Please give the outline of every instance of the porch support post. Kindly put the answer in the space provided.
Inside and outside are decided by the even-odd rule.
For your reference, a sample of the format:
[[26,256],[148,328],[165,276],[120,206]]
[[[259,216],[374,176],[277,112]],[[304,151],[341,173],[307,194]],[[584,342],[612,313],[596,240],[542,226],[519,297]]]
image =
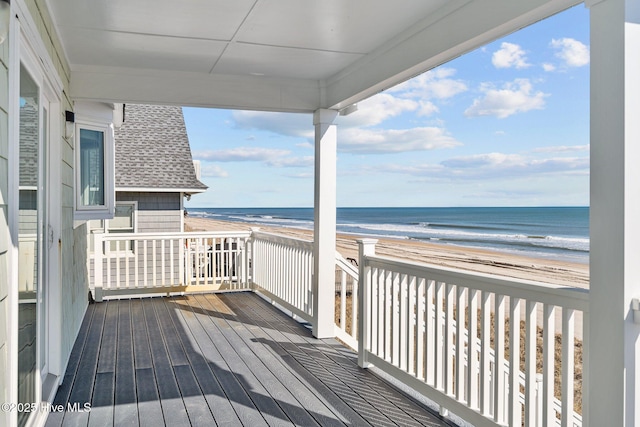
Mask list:
[[640,426],[640,325],[633,321],[632,299],[640,297],[640,3],[636,0],[593,0],[586,2],[591,11],[591,115],[590,235],[591,241],[590,268],[590,308],[588,328],[589,346],[588,383],[582,386],[589,393],[588,400],[583,406],[588,412],[590,426]]
[[335,285],[336,220],[336,168],[337,134],[336,127],[333,123],[338,113],[334,110],[320,109],[314,112],[313,120],[315,131],[315,167],[314,190],[314,242],[313,311],[314,316],[313,327],[313,335],[318,338],[334,337]]

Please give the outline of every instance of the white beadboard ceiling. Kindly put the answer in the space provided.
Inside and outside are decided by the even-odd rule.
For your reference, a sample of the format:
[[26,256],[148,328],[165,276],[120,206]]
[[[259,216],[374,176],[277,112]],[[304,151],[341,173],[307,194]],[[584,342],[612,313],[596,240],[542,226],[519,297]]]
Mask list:
[[75,99],[174,104],[264,110],[309,112],[319,108],[342,108],[505,34],[575,4],[575,0],[300,0],[122,0],[97,1],[75,0],[46,0],[71,69],[71,94]]

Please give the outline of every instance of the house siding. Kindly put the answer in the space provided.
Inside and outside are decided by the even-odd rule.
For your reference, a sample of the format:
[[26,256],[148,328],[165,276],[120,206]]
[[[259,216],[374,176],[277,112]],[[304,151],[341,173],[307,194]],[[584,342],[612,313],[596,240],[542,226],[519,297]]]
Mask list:
[[136,222],[136,232],[144,233],[147,232],[180,232],[182,227],[183,217],[183,213],[180,201],[181,193],[157,193],[135,192],[124,192],[118,191],[116,195],[116,201],[137,201]]
[[[59,134],[57,141],[53,137],[51,144],[59,144],[60,152],[60,182],[50,182],[51,186],[58,186],[61,197],[61,207],[58,244],[60,248],[60,307],[50,307],[61,314],[61,350],[60,359],[64,370],[87,307],[88,275],[86,265],[86,238],[87,228],[85,223],[74,228],[73,216],[74,194],[74,151],[73,140],[68,140]],[[59,94],[61,102],[60,120],[60,129],[64,130],[65,126],[64,110],[73,110],[73,105],[69,97],[70,68],[64,57],[60,42],[54,28],[45,0],[24,0],[52,62],[63,84],[63,92]]]
[[[0,384],[9,384],[8,349],[9,324],[8,295],[9,259],[10,237],[8,219],[8,201],[9,197],[8,178],[8,56],[8,44],[6,41],[0,48]],[[0,402],[7,402],[9,398],[7,386],[2,386],[0,390]],[[0,413],[0,425],[7,425],[9,421],[9,413],[4,411]]]

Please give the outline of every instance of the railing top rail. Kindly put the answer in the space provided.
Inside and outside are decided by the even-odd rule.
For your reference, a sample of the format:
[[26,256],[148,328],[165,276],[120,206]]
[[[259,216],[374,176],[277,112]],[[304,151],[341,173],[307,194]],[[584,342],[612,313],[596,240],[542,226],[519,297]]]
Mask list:
[[221,232],[217,231],[197,231],[195,232],[164,232],[142,233],[113,233],[109,234],[101,233],[94,233],[94,235],[101,235],[102,240],[107,241],[125,240],[162,239],[195,238],[249,238],[252,232],[246,231],[225,231]]
[[336,252],[336,261],[339,267],[341,268],[351,276],[357,278],[359,274],[359,272],[357,268],[348,261],[337,251]]
[[253,231],[250,236],[255,240],[263,240],[271,242],[283,244],[294,247],[307,250],[313,250],[313,241],[299,239],[281,235],[257,231]]
[[486,273],[470,272],[453,268],[432,265],[377,256],[368,255],[362,260],[367,267],[382,268],[403,273],[430,280],[454,284],[481,291],[487,291],[502,295],[515,297],[562,307],[580,310],[588,313],[589,299],[589,293],[588,289],[569,287],[521,279],[509,278]]

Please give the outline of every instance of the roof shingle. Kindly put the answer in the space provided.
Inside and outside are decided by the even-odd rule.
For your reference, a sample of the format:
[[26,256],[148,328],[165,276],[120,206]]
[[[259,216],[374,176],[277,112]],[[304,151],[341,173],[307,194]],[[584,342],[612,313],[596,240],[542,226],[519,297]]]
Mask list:
[[188,193],[202,192],[208,187],[197,179],[195,172],[183,115],[181,107],[151,105],[127,104],[125,108],[125,121],[121,127],[115,130],[116,190],[122,190],[128,188],[159,190],[181,190]]

